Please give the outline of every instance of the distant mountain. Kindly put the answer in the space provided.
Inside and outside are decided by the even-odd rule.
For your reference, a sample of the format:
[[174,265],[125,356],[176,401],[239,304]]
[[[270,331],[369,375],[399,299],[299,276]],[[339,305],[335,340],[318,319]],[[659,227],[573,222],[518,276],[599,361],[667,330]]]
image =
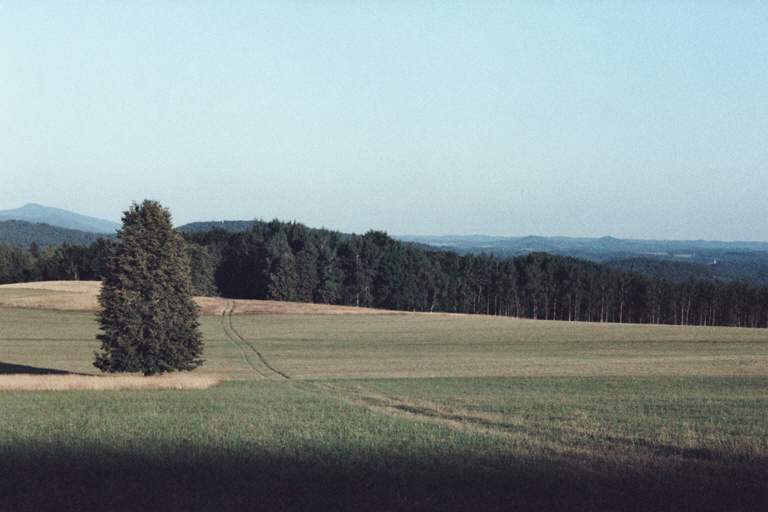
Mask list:
[[0,243],[5,243],[13,246],[20,245],[28,248],[34,241],[38,246],[57,245],[68,243],[78,245],[89,245],[99,238],[116,238],[116,236],[69,229],[53,226],[46,224],[14,220],[0,221]]
[[47,224],[51,226],[93,233],[114,234],[122,225],[114,222],[87,216],[56,208],[48,207],[33,203],[29,203],[20,208],[9,210],[0,211],[0,221],[8,221],[12,220]]

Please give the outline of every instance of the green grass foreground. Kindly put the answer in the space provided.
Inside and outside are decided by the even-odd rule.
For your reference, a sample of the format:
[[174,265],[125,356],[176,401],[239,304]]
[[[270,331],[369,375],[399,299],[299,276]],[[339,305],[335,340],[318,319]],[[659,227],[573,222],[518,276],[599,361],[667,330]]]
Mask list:
[[[765,506],[767,478],[765,392],[768,378],[684,378],[522,377],[516,378],[302,382],[233,381],[205,391],[4,393],[0,407],[0,460],[4,461],[0,492],[1,510],[684,510],[761,510]],[[361,405],[389,406],[392,413]]]
[[[225,375],[234,380],[203,390],[0,392],[0,510],[626,510],[766,510],[768,506],[768,344],[763,330],[577,324],[453,316],[337,316],[266,315],[203,318],[208,362],[195,373]],[[91,365],[96,327],[92,314],[0,308],[0,373],[97,373]]]

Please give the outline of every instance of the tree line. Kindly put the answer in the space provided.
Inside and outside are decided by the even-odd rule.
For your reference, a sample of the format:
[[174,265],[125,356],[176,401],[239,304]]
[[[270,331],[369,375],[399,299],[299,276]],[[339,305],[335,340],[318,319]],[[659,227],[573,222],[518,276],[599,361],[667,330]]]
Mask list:
[[89,245],[82,245],[67,243],[57,246],[51,245],[39,246],[36,242],[32,242],[28,248],[18,245],[12,245],[5,243],[0,243],[0,284],[42,281],[77,280],[101,280],[104,275],[104,264],[110,248],[116,241],[104,238],[99,238]]
[[185,234],[192,260],[193,281],[199,292],[215,292],[231,298],[286,300],[410,311],[428,311],[510,316],[539,319],[602,322],[768,327],[768,288],[742,283],[690,279],[679,283],[662,275],[652,277],[636,272],[614,270],[604,265],[569,257],[538,253],[502,259],[489,255],[465,255],[399,242],[380,231],[370,231],[364,235],[347,235],[323,229],[311,229],[301,224],[258,221],[247,230],[236,232],[214,229]]
[[[740,282],[721,282],[709,279],[672,280],[664,275],[654,276],[612,269],[607,266],[570,257],[536,253],[502,259],[489,254],[465,255],[399,242],[378,230],[354,236],[275,220],[270,222],[257,221],[241,232],[215,228],[184,233],[191,265],[192,283],[196,294],[234,298],[308,302],[410,311],[466,313],[552,320],[721,326],[768,327],[768,288]],[[88,246],[67,245],[39,250],[36,257],[25,249],[0,245],[0,280],[85,279],[99,278],[100,260],[112,241],[102,240]]]

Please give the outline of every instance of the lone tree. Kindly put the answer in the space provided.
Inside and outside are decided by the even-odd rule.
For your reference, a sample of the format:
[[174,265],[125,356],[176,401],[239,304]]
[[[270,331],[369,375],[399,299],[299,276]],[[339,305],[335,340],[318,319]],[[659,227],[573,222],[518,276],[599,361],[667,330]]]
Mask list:
[[193,370],[203,362],[200,358],[203,348],[198,319],[199,311],[192,298],[188,259],[183,238],[178,231],[172,228],[170,212],[155,201],[146,200],[139,205],[135,203],[124,213],[122,229],[118,231],[119,243],[115,245],[106,263],[106,271],[99,302],[104,309],[97,315],[103,334],[96,335],[102,345],[102,353],[97,352],[94,366],[105,372],[142,372],[146,375],[160,374],[176,370]]

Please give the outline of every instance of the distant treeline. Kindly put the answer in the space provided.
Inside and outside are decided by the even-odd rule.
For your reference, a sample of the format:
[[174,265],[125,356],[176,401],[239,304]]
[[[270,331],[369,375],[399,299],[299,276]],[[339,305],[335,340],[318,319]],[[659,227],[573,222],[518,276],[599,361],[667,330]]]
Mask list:
[[42,223],[37,223],[15,220],[0,221],[0,243],[6,243],[13,246],[20,245],[28,248],[33,242],[42,247],[50,245],[61,245],[66,243],[78,245],[88,245],[94,243],[97,239],[106,237],[105,235],[53,226]]
[[79,245],[67,243],[58,246],[48,245],[41,247],[35,242],[31,243],[28,248],[18,245],[13,246],[5,243],[0,243],[0,284],[42,281],[69,280],[99,280],[103,277],[104,268],[103,263],[114,240],[103,238],[98,238],[89,245]]
[[[460,255],[399,242],[377,230],[361,235],[348,235],[293,223],[257,221],[241,232],[217,228],[184,233],[192,266],[192,278],[197,294],[239,298],[309,302],[410,311],[454,312],[540,319],[603,322],[768,327],[768,288],[744,283],[703,280],[675,281],[663,275],[651,277],[637,272],[615,270],[606,266],[569,257],[538,253],[502,259],[489,255]],[[0,282],[59,279],[94,279],[99,277],[104,255],[111,241],[101,240],[89,246],[67,245],[35,251],[0,244]]]

